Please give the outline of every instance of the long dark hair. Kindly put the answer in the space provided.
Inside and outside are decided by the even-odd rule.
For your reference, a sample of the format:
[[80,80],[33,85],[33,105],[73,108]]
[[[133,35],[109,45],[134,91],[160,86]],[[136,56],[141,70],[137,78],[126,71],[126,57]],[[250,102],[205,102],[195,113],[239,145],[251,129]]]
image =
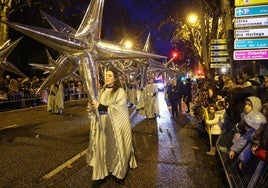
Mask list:
[[[121,86],[120,79],[119,81],[119,76],[118,72],[114,69],[110,68],[112,69],[110,69],[105,72],[111,71],[113,73],[115,81],[113,87],[112,85],[112,89],[111,94],[115,93]],[[103,91],[109,86],[105,85],[105,87]]]

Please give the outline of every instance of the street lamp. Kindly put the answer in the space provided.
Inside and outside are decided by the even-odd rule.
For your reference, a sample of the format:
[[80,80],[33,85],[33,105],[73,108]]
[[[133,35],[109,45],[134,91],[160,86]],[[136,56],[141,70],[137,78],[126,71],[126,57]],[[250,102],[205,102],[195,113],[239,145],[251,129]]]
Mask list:
[[198,16],[194,14],[190,14],[188,17],[188,19],[187,19],[190,24],[195,24],[197,22],[198,18]]
[[130,41],[128,40],[124,42],[124,46],[129,49],[133,47],[133,43]]

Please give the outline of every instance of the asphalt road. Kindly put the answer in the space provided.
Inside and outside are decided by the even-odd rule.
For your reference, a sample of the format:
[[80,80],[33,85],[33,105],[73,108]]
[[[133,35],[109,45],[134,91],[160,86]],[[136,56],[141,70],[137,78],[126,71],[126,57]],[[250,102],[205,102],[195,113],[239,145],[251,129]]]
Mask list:
[[[41,187],[73,187],[77,188],[92,187],[94,183],[91,181],[92,169],[86,164],[84,154],[88,146],[89,132],[89,120],[87,116],[86,106],[87,100],[81,100],[66,103],[64,113],[60,115],[57,115],[46,112],[46,107],[44,106],[9,112],[0,112],[0,187],[12,188]],[[136,113],[134,109],[130,109],[132,119],[133,131],[133,137],[138,167],[137,169],[130,170],[126,179],[121,185],[109,178],[98,187],[126,187],[130,188],[169,187],[228,187],[224,174],[217,157],[207,156],[205,153],[209,147],[205,143],[201,141],[192,125],[194,124],[190,115],[184,114],[180,114],[179,120],[171,120],[162,93],[159,96],[161,118],[154,120],[148,120]]]

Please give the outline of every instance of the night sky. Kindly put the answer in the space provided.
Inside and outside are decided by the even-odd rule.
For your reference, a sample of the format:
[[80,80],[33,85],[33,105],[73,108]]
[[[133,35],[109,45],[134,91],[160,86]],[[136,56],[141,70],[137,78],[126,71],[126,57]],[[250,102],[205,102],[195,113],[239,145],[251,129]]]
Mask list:
[[157,10],[161,9],[161,5],[157,3],[154,1],[144,1],[142,5],[137,4],[138,0],[129,0],[121,2],[128,12],[129,10],[130,16],[131,16],[134,23],[138,25],[143,24],[144,29],[142,33],[142,37],[144,42],[149,32],[151,33],[151,42],[154,44],[155,52],[161,55],[169,56],[172,46],[170,42],[172,36],[170,34],[170,38],[161,38],[161,33],[159,32],[157,27],[164,15],[161,15]]

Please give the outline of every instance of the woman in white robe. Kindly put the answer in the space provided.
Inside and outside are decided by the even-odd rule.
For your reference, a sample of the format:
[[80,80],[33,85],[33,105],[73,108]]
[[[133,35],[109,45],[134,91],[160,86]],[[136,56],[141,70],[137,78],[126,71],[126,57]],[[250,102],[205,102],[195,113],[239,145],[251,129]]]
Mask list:
[[100,90],[99,101],[92,100],[92,107],[99,110],[101,125],[94,121],[95,117],[91,123],[91,133],[89,146],[89,150],[87,154],[87,161],[89,165],[93,167],[93,171],[92,180],[101,180],[110,174],[120,180],[125,178],[127,174],[128,168],[136,168],[137,166],[136,160],[134,154],[134,150],[132,142],[132,135],[128,109],[127,104],[127,98],[124,89],[120,88],[120,83],[118,77],[118,73],[113,70],[108,70],[106,73],[105,84],[104,88]]
[[152,78],[150,78],[148,83],[145,87],[139,99],[139,101],[136,108],[138,111],[140,115],[146,116],[147,119],[152,119],[158,117],[160,117],[159,112],[158,94],[158,90],[156,86],[152,83],[154,83],[154,79]]
[[61,82],[62,81],[60,81],[56,83],[51,85],[50,89],[50,93],[48,97],[47,110],[47,111],[51,111],[52,113],[59,114],[63,113],[64,105],[64,97],[63,86]]

